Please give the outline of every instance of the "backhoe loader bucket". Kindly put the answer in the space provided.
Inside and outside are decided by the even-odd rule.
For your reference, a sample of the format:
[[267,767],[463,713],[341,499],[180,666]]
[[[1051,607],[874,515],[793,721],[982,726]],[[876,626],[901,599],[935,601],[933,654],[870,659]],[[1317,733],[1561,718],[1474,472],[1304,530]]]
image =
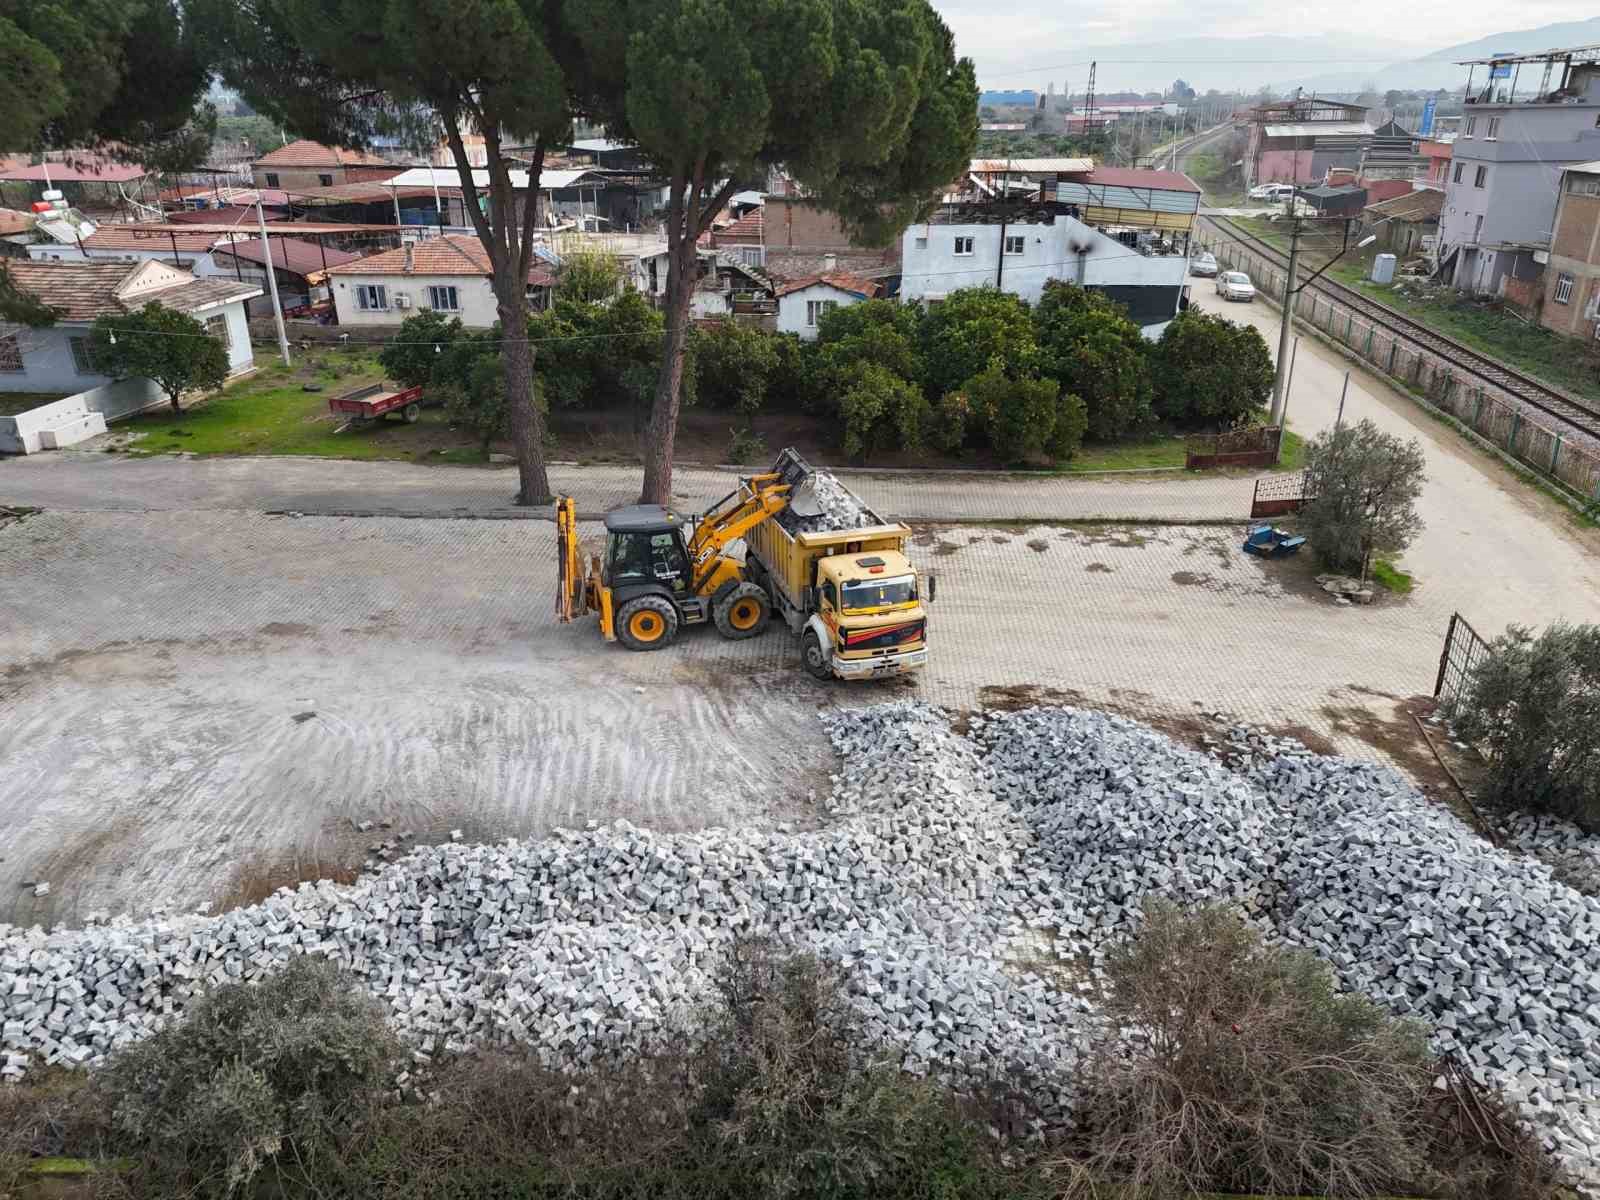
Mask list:
[[800,517],[812,517],[820,515],[823,510],[815,495],[815,472],[806,461],[792,448],[786,448],[779,456],[772,469],[790,489],[788,506],[791,512]]
[[556,513],[558,583],[555,600],[555,610],[558,620],[564,623],[586,613],[588,608],[580,542],[578,533],[575,500],[569,496],[557,500]]

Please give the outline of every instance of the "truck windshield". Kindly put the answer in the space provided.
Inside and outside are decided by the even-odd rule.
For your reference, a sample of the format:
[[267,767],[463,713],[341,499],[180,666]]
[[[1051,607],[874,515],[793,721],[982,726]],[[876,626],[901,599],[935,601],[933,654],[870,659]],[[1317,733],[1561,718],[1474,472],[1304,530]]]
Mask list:
[[845,612],[852,612],[914,603],[917,599],[916,576],[908,575],[889,579],[851,580],[845,584],[842,591],[842,606]]

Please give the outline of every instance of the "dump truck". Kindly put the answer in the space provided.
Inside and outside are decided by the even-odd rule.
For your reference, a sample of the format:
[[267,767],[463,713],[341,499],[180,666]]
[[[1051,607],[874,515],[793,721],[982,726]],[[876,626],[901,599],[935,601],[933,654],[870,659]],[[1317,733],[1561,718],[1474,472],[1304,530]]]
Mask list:
[[[815,677],[853,679],[890,676],[923,666],[927,657],[927,603],[933,600],[935,580],[923,582],[905,554],[908,526],[886,522],[830,476],[820,500],[816,473],[794,449],[786,449],[770,471],[739,479],[737,487],[702,515],[684,516],[662,506],[630,505],[607,513],[605,550],[583,563],[575,501],[565,496],[556,505],[558,558],[557,617],[565,622],[594,611],[604,638],[635,650],[656,650],[671,644],[684,626],[709,623],[730,640],[758,636],[776,614],[801,641],[803,666]],[[741,540],[746,548],[742,559],[732,552]]]

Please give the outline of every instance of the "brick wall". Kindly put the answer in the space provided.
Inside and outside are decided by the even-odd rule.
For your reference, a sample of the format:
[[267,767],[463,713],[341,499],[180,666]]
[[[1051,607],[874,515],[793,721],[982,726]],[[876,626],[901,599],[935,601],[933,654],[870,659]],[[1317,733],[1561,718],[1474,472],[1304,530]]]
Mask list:
[[1591,261],[1591,251],[1597,226],[1600,222],[1600,198],[1567,193],[1563,195],[1551,250],[1553,255],[1584,261]]

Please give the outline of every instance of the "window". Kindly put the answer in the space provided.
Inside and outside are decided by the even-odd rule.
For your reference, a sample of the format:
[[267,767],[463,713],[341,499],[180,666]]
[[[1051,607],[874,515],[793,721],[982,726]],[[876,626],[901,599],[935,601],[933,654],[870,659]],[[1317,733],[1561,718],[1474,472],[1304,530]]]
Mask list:
[[1466,121],[1464,130],[1462,136],[1465,138],[1474,138],[1477,121],[1477,117],[1471,117]]
[[1600,176],[1571,175],[1568,182],[1568,190],[1569,194],[1589,196],[1600,196]]
[[265,174],[265,186],[269,188],[279,188],[279,176],[275,173],[269,172]]
[[333,178],[332,174],[318,174],[319,186],[325,187],[329,187],[333,186]]
[[1501,124],[1501,117],[1488,118],[1485,136],[1486,140],[1497,140],[1499,131]]
[[356,292],[358,309],[367,311],[388,309],[386,289],[385,285],[357,285]]
[[1487,166],[1477,166],[1474,178],[1474,187],[1481,189],[1486,186],[1487,174]]
[[808,327],[816,327],[823,316],[837,307],[838,302],[833,300],[807,300],[807,314],[806,323]]
[[903,576],[882,580],[848,580],[843,591],[843,607],[845,612],[857,612],[870,609],[902,605],[913,603],[918,599],[915,576]]
[[0,372],[22,372],[24,368],[22,359],[21,344],[17,334],[0,335]]
[[95,375],[104,374],[97,367],[94,361],[92,341],[86,337],[71,337],[68,342],[75,368],[80,375]]
[[1459,183],[1462,181],[1465,163],[1457,162],[1454,167],[1454,171],[1452,179],[1453,183]]
[[1558,274],[1553,296],[1554,301],[1559,304],[1565,305],[1570,303],[1575,281],[1573,276],[1564,272]]
[[430,308],[443,311],[459,311],[458,289],[454,286],[429,286],[428,291]]
[[231,336],[227,320],[225,315],[219,314],[204,319],[204,327],[207,335],[220,341],[225,350],[231,348]]
[[1477,214],[1475,222],[1473,240],[1475,243],[1481,239],[1481,234],[1484,218],[1484,214]]
[[1005,240],[1004,253],[1008,255],[1020,255],[1025,252],[1026,236],[1014,236],[1008,235]]
[[974,240],[972,236],[955,236],[954,241],[954,254],[958,256],[971,256],[974,252]]
[[821,588],[822,597],[825,605],[830,608],[838,609],[838,600],[836,587],[833,581],[825,580]]
[[914,238],[914,249],[925,250],[928,246],[928,238],[924,236]]

